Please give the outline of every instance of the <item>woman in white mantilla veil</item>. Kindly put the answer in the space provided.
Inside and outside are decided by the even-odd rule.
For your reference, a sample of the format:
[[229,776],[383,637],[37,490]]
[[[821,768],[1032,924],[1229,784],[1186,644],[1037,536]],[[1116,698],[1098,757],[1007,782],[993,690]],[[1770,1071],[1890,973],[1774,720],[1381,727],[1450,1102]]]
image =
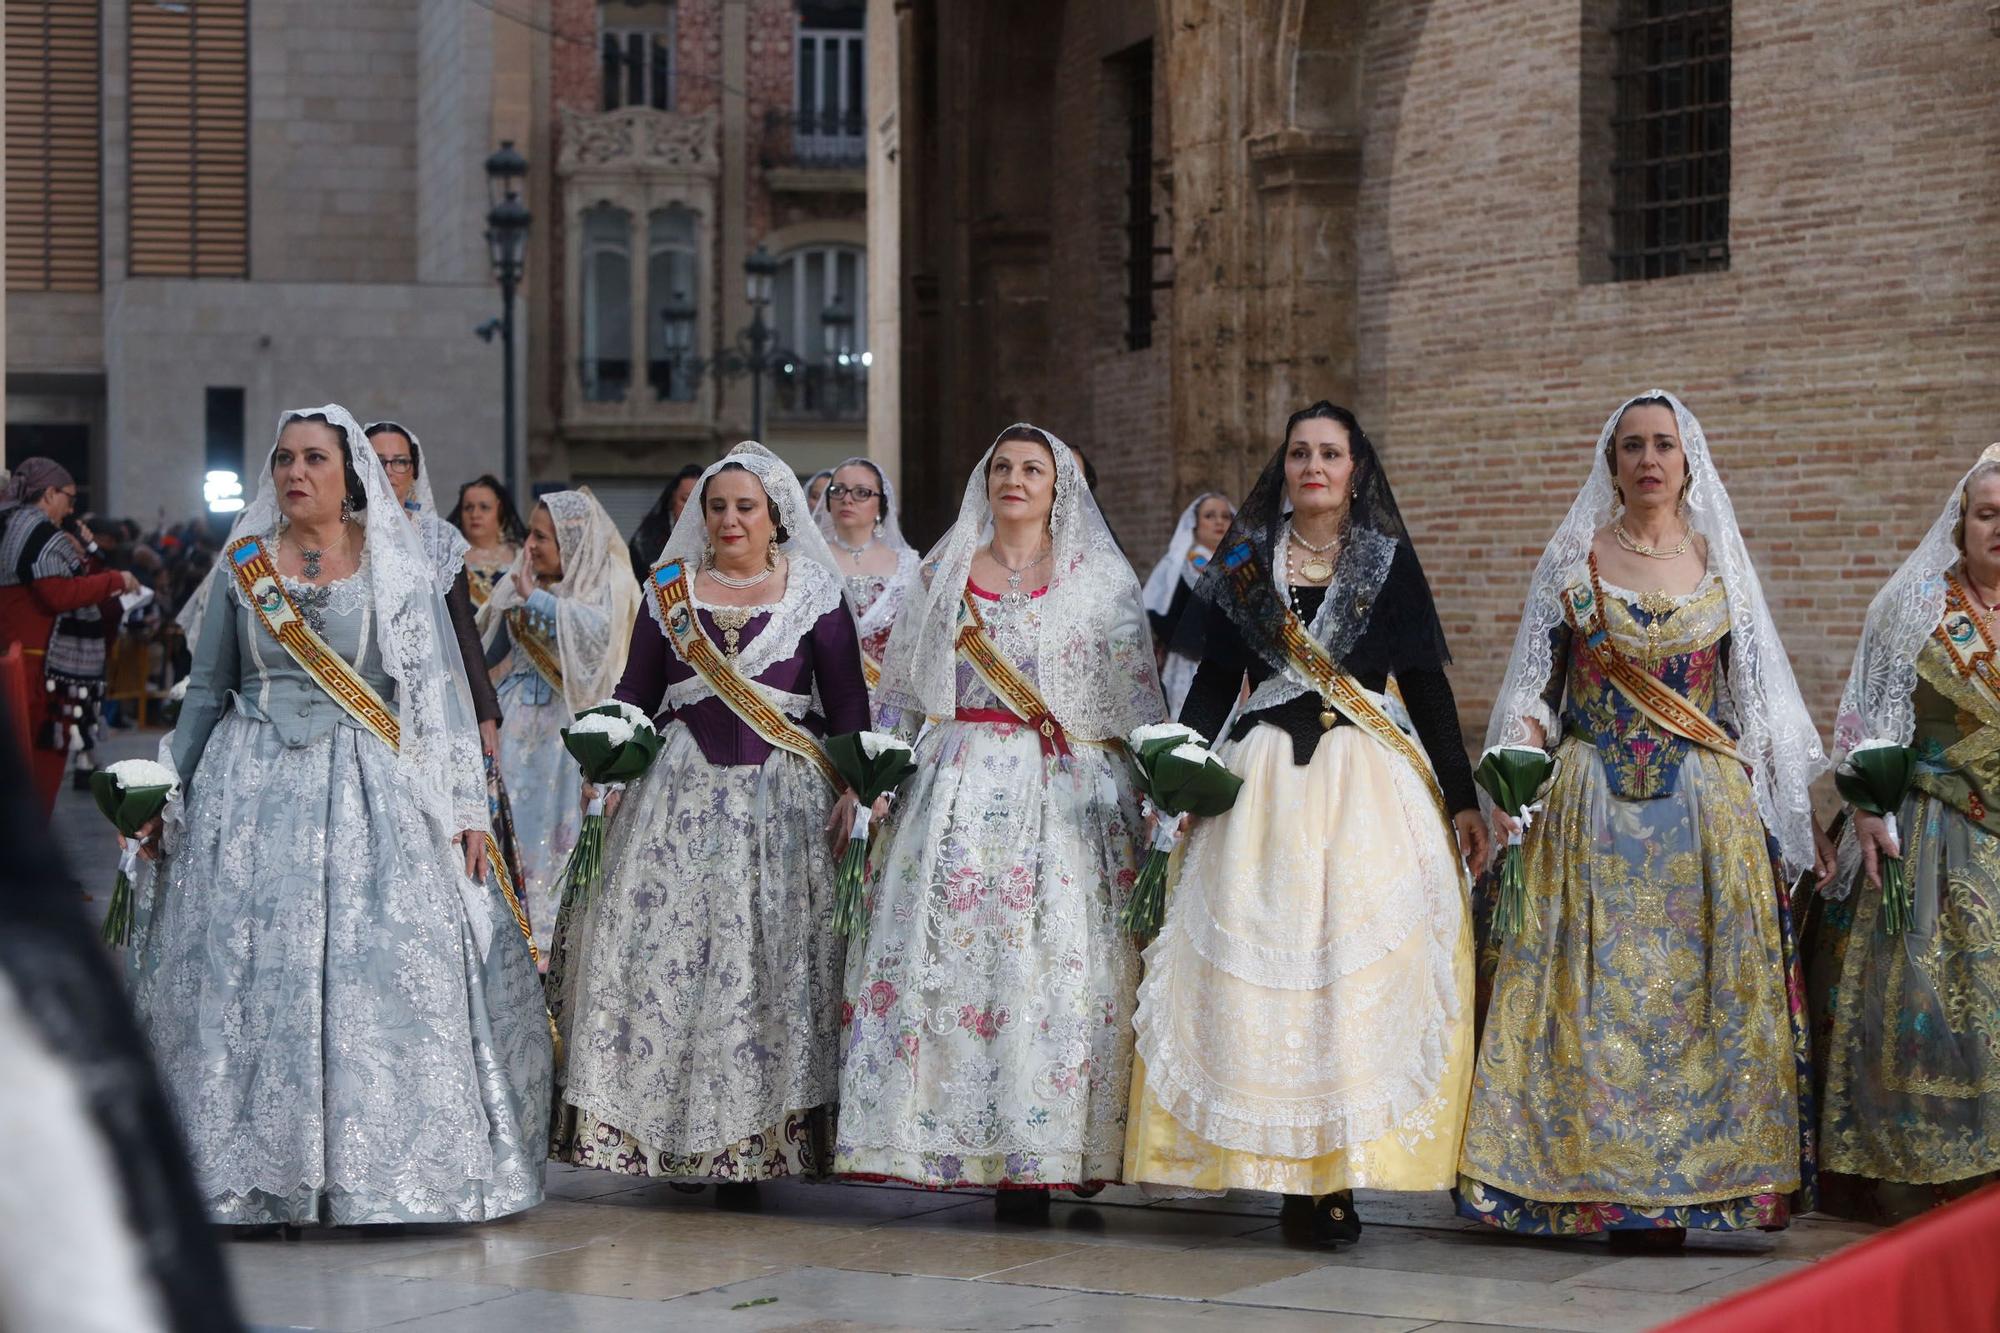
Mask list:
[[[2000,642],[2000,445],[1993,445],[1971,467],[1920,544],[1872,601],[1836,722],[1836,747],[1843,763],[1856,749],[1884,743],[1914,749],[1917,775],[1891,832],[1880,817],[1856,812],[1842,844],[1837,878],[1802,914],[1808,1007],[1814,1018],[1814,1067],[1820,1078],[1821,1210],[1872,1222],[1895,1222],[1975,1189],[2000,1172],[2000,981],[2000,679],[1992,657]],[[1882,927],[1881,857],[1900,855],[1913,909],[1907,931],[1892,935]]]
[[1699,422],[1676,397],[1656,391],[1622,403],[1604,423],[1584,486],[1537,566],[1487,742],[1550,747],[1556,763],[1525,841],[1526,921],[1517,934],[1499,938],[1461,1169],[1460,1212],[1489,1225],[1530,1235],[1610,1232],[1622,1249],[1673,1247],[1688,1229],[1780,1228],[1811,1200],[1812,1168],[1806,1037],[1787,893],[1790,878],[1809,866],[1831,872],[1830,848],[1818,849],[1808,786],[1827,767]]
[[615,1172],[718,1184],[718,1204],[746,1205],[758,1180],[824,1174],[827,1108],[834,1102],[842,939],[832,929],[836,868],[827,830],[848,828],[853,807],[812,757],[821,737],[866,730],[869,699],[841,576],[788,465],[755,442],[743,442],[703,473],[648,582],[648,614],[638,621],[617,698],[657,718],[663,745],[652,767],[621,795],[604,842],[604,883],[587,905],[566,908],[550,972],[568,1055],[554,1151],[565,1161]]
[[559,734],[577,712],[606,700],[622,669],[640,598],[618,529],[588,489],[544,494],[531,515],[528,538],[509,575],[499,582],[477,616],[505,714],[500,733],[500,757],[521,865],[521,890],[540,953],[548,954],[564,869],[581,827],[580,775]]
[[[916,751],[917,766],[873,848],[865,938],[848,951],[836,1169],[853,1177],[902,1179],[935,1188],[998,1186],[1001,1211],[1044,1212],[1051,1188],[1091,1189],[1120,1175],[1138,956],[1117,919],[1139,866],[1140,806],[1124,737],[1165,714],[1137,585],[1064,443],[1032,425],[1006,429],[969,477],[958,522],[933,551],[892,636],[879,701],[880,722],[910,738],[931,721]],[[962,626],[975,621],[1024,687],[1004,694],[958,648]]]
[[[256,500],[239,515],[224,554],[184,614],[194,666],[176,730],[161,744],[182,785],[166,816],[165,859],[141,903],[132,948],[135,1005],[179,1111],[214,1220],[234,1224],[452,1222],[498,1217],[540,1201],[550,1085],[551,1036],[528,948],[484,861],[486,814],[475,719],[432,561],[357,424],[341,407],[285,412]],[[294,615],[333,660],[274,635]]]
[[814,512],[821,532],[835,555],[856,620],[866,667],[872,677],[879,677],[891,631],[917,577],[918,555],[901,534],[894,488],[876,464],[866,457],[854,457],[837,464]]
[[[1161,658],[1161,678],[1170,713],[1179,713],[1200,662],[1198,614],[1191,623],[1187,616],[1192,594],[1216,547],[1222,542],[1236,514],[1228,497],[1216,492],[1203,492],[1183,510],[1165,552],[1143,583],[1143,601]],[[1190,633],[1180,633],[1185,623]]]

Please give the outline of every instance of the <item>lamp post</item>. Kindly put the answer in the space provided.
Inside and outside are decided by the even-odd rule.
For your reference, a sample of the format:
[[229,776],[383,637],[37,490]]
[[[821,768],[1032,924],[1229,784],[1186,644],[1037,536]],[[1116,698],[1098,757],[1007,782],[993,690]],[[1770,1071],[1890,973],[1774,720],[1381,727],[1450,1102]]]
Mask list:
[[712,375],[723,381],[749,375],[752,388],[752,438],[764,439],[764,377],[771,371],[797,363],[801,358],[779,344],[777,331],[765,322],[764,313],[771,303],[773,283],[779,264],[761,244],[744,262],[746,297],[751,308],[751,324],[738,334],[733,344],[720,350],[714,358],[702,358],[694,353],[696,309],[684,292],[676,292],[661,313],[663,324],[663,347],[671,363],[693,376]]
[[518,495],[514,325],[515,296],[524,266],[525,246],[532,215],[520,198],[519,187],[527,173],[528,164],[509,139],[485,161],[490,206],[485,235],[493,272],[501,290],[502,310],[499,327],[503,358],[503,450],[505,479],[510,493]]

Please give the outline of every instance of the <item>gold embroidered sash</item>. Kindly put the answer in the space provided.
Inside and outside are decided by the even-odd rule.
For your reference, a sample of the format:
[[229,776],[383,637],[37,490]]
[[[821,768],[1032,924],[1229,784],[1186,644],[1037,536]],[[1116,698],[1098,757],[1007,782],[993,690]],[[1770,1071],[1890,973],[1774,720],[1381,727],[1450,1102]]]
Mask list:
[[1650,721],[1665,730],[1736,762],[1745,762],[1726,730],[1679,692],[1617,651],[1604,618],[1594,558],[1590,562],[1591,577],[1565,590],[1565,608],[1577,637],[1599,671]]
[[810,761],[838,794],[847,785],[818,741],[776,707],[703,632],[692,603],[692,580],[679,561],[655,565],[649,577],[668,640],[681,660],[696,671],[717,697],[764,741]]
[[1946,573],[1946,609],[1933,633],[1945,656],[1972,696],[1968,702],[1981,706],[1971,710],[1981,728],[1946,751],[1944,758],[1948,766],[1962,769],[1992,753],[2000,744],[2000,666],[1996,666],[1996,646],[1979,617],[1973,613],[1971,602],[1960,580],[1954,574]]
[[[308,624],[286,592],[271,557],[257,536],[242,538],[227,549],[226,558],[241,591],[267,632],[332,699],[393,751],[400,750],[400,724],[396,715],[352,665],[330,648]],[[526,915],[491,831],[485,833],[488,859],[504,898],[539,967],[539,958]]]
[[863,650],[861,657],[866,685],[868,689],[872,691],[879,687],[883,667]]
[[984,682],[1016,716],[1036,730],[1044,753],[1067,756],[1070,752],[1067,734],[1040,694],[1035,684],[999,651],[985,631],[973,594],[968,588],[961,596],[960,626],[955,645]]
[[564,697],[563,676],[557,644],[534,626],[534,618],[522,608],[513,608],[506,611],[506,621],[510,637],[514,645],[521,650],[536,672],[552,687],[558,698]]
[[[1296,614],[1287,606],[1278,628],[1278,640],[1292,665],[1318,690],[1324,703],[1403,758],[1421,778],[1440,816],[1450,825],[1450,812],[1436,775],[1424,753],[1373,700],[1367,691],[1335,662]],[[1323,713],[1322,726],[1330,726],[1332,719]]]

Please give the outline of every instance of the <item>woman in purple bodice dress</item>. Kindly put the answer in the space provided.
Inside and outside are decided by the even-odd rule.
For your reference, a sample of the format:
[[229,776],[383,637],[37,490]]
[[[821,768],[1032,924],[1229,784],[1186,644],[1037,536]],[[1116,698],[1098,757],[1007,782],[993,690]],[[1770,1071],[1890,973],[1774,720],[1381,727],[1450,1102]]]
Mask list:
[[[550,981],[567,1057],[552,1151],[561,1160],[615,1171],[722,1185],[718,1201],[741,1203],[758,1180],[823,1172],[826,1109],[835,1101],[842,943],[831,927],[835,862],[827,831],[851,803],[807,756],[814,738],[866,729],[869,703],[853,618],[844,600],[842,579],[789,468],[760,446],[746,442],[705,472],[646,587],[651,614],[640,618],[616,697],[654,716],[664,741],[657,760],[612,809],[601,888],[559,920]],[[700,640],[673,637],[671,621],[687,631],[690,617]]]

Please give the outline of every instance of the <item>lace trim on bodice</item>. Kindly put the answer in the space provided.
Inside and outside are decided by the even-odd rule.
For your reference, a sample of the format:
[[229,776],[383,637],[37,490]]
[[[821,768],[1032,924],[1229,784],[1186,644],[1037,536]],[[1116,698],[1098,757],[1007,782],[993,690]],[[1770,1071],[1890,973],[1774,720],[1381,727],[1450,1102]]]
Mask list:
[[[729,613],[749,609],[769,617],[754,637],[744,644],[734,662],[737,672],[754,682],[757,676],[797,652],[799,643],[826,613],[842,604],[841,580],[831,571],[813,560],[795,559],[791,561],[785,595],[767,607],[746,608],[715,605],[694,597],[696,611]],[[712,693],[698,675],[668,688],[668,701],[681,708]],[[647,596],[648,613],[660,624],[658,598]]]

